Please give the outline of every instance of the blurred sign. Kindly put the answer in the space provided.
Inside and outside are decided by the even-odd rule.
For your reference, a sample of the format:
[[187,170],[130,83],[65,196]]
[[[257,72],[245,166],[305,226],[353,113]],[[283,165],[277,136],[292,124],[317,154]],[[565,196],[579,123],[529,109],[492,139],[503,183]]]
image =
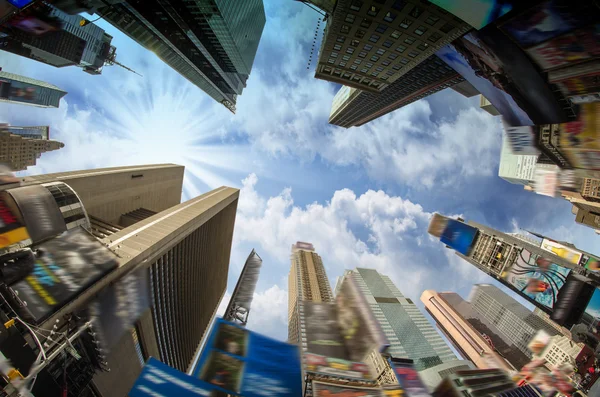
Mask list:
[[449,218],[446,217],[438,213],[434,213],[430,221],[428,229],[428,233],[436,237],[441,238],[442,234],[447,227]]
[[513,154],[526,155],[539,155],[540,152],[535,143],[536,137],[534,130],[534,127],[528,126],[520,126],[512,127],[503,119],[504,130],[510,149]]
[[314,250],[314,246],[310,243],[302,242],[297,242],[295,245],[296,248],[299,249],[312,251]]
[[310,353],[303,353],[303,360],[306,372],[318,373],[325,375],[339,376],[345,378],[370,380],[371,378],[369,369],[367,365],[361,362],[353,362],[346,360]]
[[24,225],[18,218],[16,214],[18,214],[18,209],[12,200],[3,192],[0,196],[0,249],[16,243],[28,239],[29,235]]
[[453,14],[461,19],[476,29],[480,29],[494,21],[511,10],[512,6],[511,2],[506,3],[493,0],[431,0],[431,2]]
[[555,197],[557,195],[559,186],[559,168],[550,167],[546,168],[536,167],[534,174],[534,189],[537,194],[544,195],[551,197]]
[[468,255],[475,238],[479,230],[475,228],[457,220],[452,219],[448,219],[446,228],[445,229],[441,236],[440,241],[463,255]]
[[571,272],[568,276],[564,285],[560,290],[557,297],[557,301],[553,308],[550,318],[556,323],[567,328],[571,328],[575,324],[579,322],[584,314],[596,289],[589,279],[578,274]]
[[560,146],[561,150],[575,168],[579,168],[596,170],[600,169],[600,102],[580,104],[580,112],[577,121],[560,124]]
[[303,327],[306,338],[307,348],[308,352],[320,355],[348,360],[350,356],[347,349],[345,342],[338,325],[338,308],[336,304],[332,302],[318,302],[304,301],[300,303],[303,315],[304,322]]
[[313,380],[312,385],[313,396],[316,397],[382,397],[390,394],[384,394],[380,388],[366,388],[345,386],[330,384],[314,381]]
[[213,386],[179,371],[151,357],[144,367],[142,372],[137,380],[128,394],[129,397],[186,397],[209,396],[214,396],[213,392],[214,388]]
[[11,288],[17,293],[20,300],[27,303],[25,309],[28,315],[38,324],[78,295],[95,282],[117,267],[118,263],[115,255],[92,236],[80,228],[70,230],[55,238],[36,246],[37,252],[37,258],[32,272],[24,279],[14,284]]
[[390,358],[390,364],[394,371],[400,385],[405,392],[406,397],[431,397],[425,386],[421,380],[419,375],[410,360],[406,360],[394,358]]
[[540,329],[534,336],[527,346],[533,355],[540,355],[546,348],[550,342],[550,335],[544,331]]
[[562,168],[568,168],[571,166],[569,161],[560,150],[559,140],[560,138],[560,128],[558,124],[545,124],[536,129],[538,146],[546,156],[550,158],[552,162]]
[[586,269],[594,271],[600,271],[600,258],[598,258],[590,254],[584,254],[581,261],[581,265],[585,267]]
[[522,294],[526,298],[537,306],[541,306],[546,310],[553,310],[554,306],[557,301],[558,293],[565,283],[570,270],[554,263],[550,260],[533,253],[525,249],[521,249],[517,256],[515,261],[506,265],[500,278]]
[[557,242],[547,239],[543,239],[541,244],[541,248],[547,251],[551,252],[560,257],[567,260],[571,263],[575,265],[579,264],[583,254],[581,252],[569,247],[567,247]]
[[196,368],[194,375],[204,381],[214,386],[216,390],[227,393],[247,397],[269,397],[273,396],[290,397],[300,397],[302,392],[299,347],[265,337],[220,318],[215,321]]
[[18,8],[22,8],[27,5],[31,3],[32,3],[33,0],[6,0],[10,3]]

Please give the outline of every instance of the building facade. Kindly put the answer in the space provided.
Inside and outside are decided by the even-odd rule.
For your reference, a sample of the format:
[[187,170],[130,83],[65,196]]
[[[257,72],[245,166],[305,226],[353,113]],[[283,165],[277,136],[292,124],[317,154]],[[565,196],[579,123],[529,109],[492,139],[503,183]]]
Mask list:
[[571,338],[571,333],[568,329],[557,324],[553,321],[551,320],[549,315],[543,311],[536,307],[533,311],[534,314],[539,317],[550,326],[557,330],[559,332],[563,335],[569,338]]
[[433,54],[439,49],[465,33],[470,29],[469,25],[433,4],[415,0],[338,0],[333,13],[328,19],[314,77],[370,92],[380,92]]
[[600,179],[585,178],[582,187],[581,194],[583,198],[589,201],[600,202]]
[[348,128],[354,126],[360,126],[395,110],[447,88],[465,81],[462,77],[435,55],[431,56],[422,61],[418,68],[414,68],[379,92],[371,92],[349,87],[342,87],[334,99],[329,121],[332,124]]
[[503,133],[500,161],[498,176],[510,183],[527,186],[533,183],[535,176],[535,170],[538,156],[534,155],[527,155],[513,154],[510,147],[506,134]]
[[34,138],[27,136],[33,134],[21,135],[17,135],[12,133],[7,129],[0,127],[0,163],[4,163],[14,171],[20,171],[25,170],[30,166],[35,166],[37,160],[43,153],[60,149],[65,146],[62,142],[51,140],[38,138]]
[[20,104],[48,108],[59,108],[60,99],[68,93],[51,84],[38,80],[15,74],[6,72],[0,70],[0,102]]
[[316,253],[312,244],[303,242],[298,242],[292,246],[291,259],[291,266],[288,278],[288,342],[291,343],[299,344],[301,339],[300,324],[300,317],[298,305],[300,301],[327,302],[333,302],[334,298],[325,270],[321,257]]
[[575,215],[575,219],[576,223],[591,227],[595,229],[600,229],[600,209],[594,210],[590,210],[578,204],[573,204],[572,211]]
[[442,380],[458,371],[471,370],[476,368],[472,362],[468,360],[456,360],[445,363],[420,371],[419,376],[424,385],[428,388],[429,392],[433,393],[436,388],[442,381]]
[[436,291],[426,290],[421,296],[421,300],[424,304],[427,310],[436,322],[438,327],[460,353],[465,360],[470,360],[476,367],[481,369],[494,368],[499,368],[507,370],[513,369],[495,350],[492,344],[485,339],[480,331],[476,330],[473,326],[444,299],[445,293],[437,293]]
[[26,138],[39,139],[50,139],[50,126],[11,126],[7,124],[0,124],[0,130],[8,131],[12,134],[21,136]]
[[574,342],[569,338],[563,335],[556,335],[551,338],[549,343],[545,349],[541,353],[539,357],[546,360],[546,367],[549,369],[565,364],[570,364],[574,367],[576,367],[576,359],[581,352],[585,344],[578,344]]
[[234,113],[237,97],[241,94],[249,77],[266,19],[262,0],[249,0],[242,3],[235,0],[205,0],[197,1],[171,0],[167,1],[153,0],[143,2],[127,0],[118,3],[94,8],[96,12],[106,20],[145,48],[152,51],[162,60],[188,80]]

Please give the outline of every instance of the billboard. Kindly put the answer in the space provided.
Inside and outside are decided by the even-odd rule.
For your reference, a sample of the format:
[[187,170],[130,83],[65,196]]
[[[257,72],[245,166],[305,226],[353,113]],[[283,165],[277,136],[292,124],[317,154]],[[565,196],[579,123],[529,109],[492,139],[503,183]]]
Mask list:
[[561,124],[559,136],[560,149],[569,160],[573,167],[587,169],[600,170],[600,103],[587,103],[580,105],[579,115],[577,121]]
[[559,291],[563,287],[570,272],[570,269],[557,265],[550,260],[536,254],[532,253],[526,249],[521,249],[516,258],[515,262],[506,266],[499,277],[535,304],[551,311],[557,301]]
[[564,286],[560,290],[558,294],[557,301],[553,308],[550,318],[556,323],[567,328],[571,328],[572,326],[580,321],[585,312],[585,308],[589,303],[596,289],[591,283],[589,279],[573,272],[568,275]]
[[316,373],[328,376],[328,375],[354,379],[371,380],[370,372],[368,367],[365,363],[359,362],[352,362],[347,360],[310,353],[303,353],[303,362],[305,370],[308,372]]
[[332,302],[317,302],[303,301],[301,303],[303,311],[304,328],[308,352],[320,355],[348,360],[350,356],[346,347],[345,342],[338,325],[338,308],[336,304]]
[[579,264],[583,255],[581,252],[569,247],[567,247],[557,242],[544,238],[541,244],[541,248],[547,251],[551,252],[560,257],[567,260],[571,263],[575,265]]
[[36,246],[37,251],[34,265],[32,271],[22,280],[10,286],[17,294],[20,300],[27,303],[24,315],[36,323],[40,323],[95,282],[118,266],[117,258],[110,250],[81,228],[74,228],[55,238]]
[[128,394],[129,397],[154,397],[158,396],[169,397],[195,397],[200,396],[217,397],[218,393],[213,386],[209,384],[170,367],[156,359],[151,357],[147,362],[137,380]]
[[275,395],[283,397],[300,397],[302,392],[301,379],[300,353],[298,347],[266,337],[250,331],[238,325],[219,318],[214,324],[194,372],[194,376],[212,385],[216,391],[247,397],[270,397]]
[[9,0],[7,1],[18,8],[22,8],[31,3],[34,0]]
[[503,119],[502,121],[506,138],[512,153],[519,155],[539,155],[540,152],[535,143],[536,139],[536,135],[533,127],[529,126],[519,126],[515,127],[511,126]]
[[419,375],[412,364],[411,360],[406,360],[394,358],[390,358],[390,364],[393,369],[401,388],[404,390],[406,397],[431,397],[426,387],[421,380]]
[[496,0],[431,0],[431,2],[460,18],[467,23],[476,29],[480,29],[494,21],[511,10],[512,6],[511,2],[507,2]]
[[554,197],[557,195],[559,188],[559,167],[547,167],[542,168],[538,166],[535,169],[534,174],[533,187],[536,193],[541,195],[545,195],[550,197]]
[[12,200],[3,191],[0,195],[0,249],[11,245],[29,238],[29,235],[22,221],[17,207],[13,200]]
[[583,266],[587,269],[593,271],[600,271],[600,258],[598,258],[590,254],[584,254],[580,263]]
[[452,219],[448,219],[446,227],[440,238],[440,241],[463,255],[468,255],[475,238],[478,232],[478,229],[457,220]]
[[313,381],[312,386],[313,397],[381,397],[386,396],[380,388],[366,388],[337,385]]
[[434,213],[430,221],[428,229],[428,233],[436,237],[440,238],[447,226],[449,218],[446,217],[438,213]]

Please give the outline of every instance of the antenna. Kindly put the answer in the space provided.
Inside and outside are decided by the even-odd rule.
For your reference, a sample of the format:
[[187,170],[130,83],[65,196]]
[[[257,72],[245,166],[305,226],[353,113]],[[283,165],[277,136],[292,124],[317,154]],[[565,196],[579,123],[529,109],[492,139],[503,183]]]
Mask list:
[[116,60],[116,47],[112,46],[111,45],[108,56],[106,57],[105,64],[110,66],[115,65],[117,65],[141,77],[143,77],[143,75],[142,75],[130,68],[124,65],[117,61]]

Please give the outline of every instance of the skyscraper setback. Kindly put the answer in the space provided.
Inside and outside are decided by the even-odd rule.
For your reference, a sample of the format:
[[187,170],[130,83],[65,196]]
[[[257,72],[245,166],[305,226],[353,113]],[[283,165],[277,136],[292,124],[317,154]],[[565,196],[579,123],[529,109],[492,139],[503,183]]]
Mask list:
[[59,108],[60,99],[68,93],[51,84],[42,81],[19,75],[2,71],[0,69],[0,102],[4,102],[16,104],[20,104],[48,108],[52,107]]
[[36,161],[43,153],[60,149],[65,145],[61,142],[47,139],[49,133],[42,127],[10,127],[0,125],[0,162],[9,166],[12,171],[19,171],[27,169],[27,167],[36,165]]

